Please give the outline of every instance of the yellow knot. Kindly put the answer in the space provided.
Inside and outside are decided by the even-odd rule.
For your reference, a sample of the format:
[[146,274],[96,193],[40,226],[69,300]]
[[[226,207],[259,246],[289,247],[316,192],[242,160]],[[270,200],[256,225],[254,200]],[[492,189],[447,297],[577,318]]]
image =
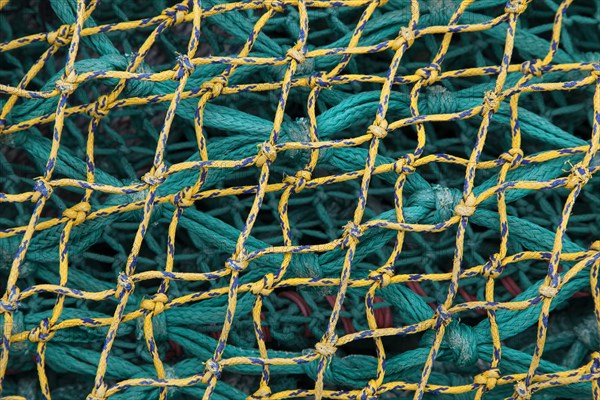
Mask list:
[[541,77],[543,73],[542,67],[543,68],[544,67],[541,60],[537,59],[533,60],[527,61],[521,64],[521,73],[524,75],[533,75],[537,77]]
[[591,173],[587,167],[585,167],[580,163],[579,163],[572,167],[571,173],[567,179],[565,184],[565,188],[569,189],[573,189],[577,186],[584,186],[592,177]]
[[97,390],[95,388],[86,398],[86,400],[105,400],[107,399],[106,394],[107,388],[106,384],[103,383]]
[[56,89],[60,91],[63,94],[67,94],[67,95],[72,93],[76,90],[77,86],[76,84],[77,76],[76,72],[73,69],[70,74],[56,81],[55,84]]
[[324,72],[320,72],[313,75],[308,78],[308,86],[312,88],[317,87],[324,89],[331,87],[331,83],[329,82],[329,78],[327,74]]
[[100,119],[107,116],[110,111],[110,106],[108,103],[108,96],[102,94],[98,99],[93,105],[91,109],[87,110],[87,114],[91,116],[92,118],[96,119]]
[[600,62],[593,64],[593,69],[591,73],[592,75],[597,77],[600,78]]
[[251,292],[255,295],[259,295],[266,296],[270,295],[274,289],[272,287],[275,281],[275,277],[272,273],[268,273],[260,280],[252,284],[251,288]]
[[507,152],[500,155],[500,159],[506,162],[504,163],[509,163],[510,165],[509,169],[511,170],[519,167],[523,160],[524,155],[522,150],[517,148],[512,148]]
[[56,30],[52,32],[47,33],[46,38],[49,45],[54,45],[63,46],[69,43],[71,36],[71,25],[62,25]]
[[306,186],[307,182],[311,180],[311,173],[306,170],[300,170],[293,176],[286,176],[283,181],[288,185],[293,188],[294,193],[298,193],[303,190]]
[[357,398],[358,399],[376,400],[377,398],[376,393],[377,395],[378,387],[378,382],[372,378],[362,390],[360,394]]
[[378,282],[379,288],[383,288],[387,286],[391,283],[391,280],[394,275],[394,270],[388,267],[376,270],[370,272],[368,276],[369,278]]
[[19,302],[14,300],[15,297],[18,298],[18,288],[17,290],[17,295],[13,294],[13,295],[9,297],[5,294],[0,300],[0,314],[2,314],[8,312],[16,312],[19,306]]
[[451,323],[452,319],[452,316],[443,304],[439,304],[437,308],[436,309],[436,313],[434,317],[435,322],[434,323],[434,329],[439,329],[443,326],[446,326]]
[[46,181],[44,177],[34,178],[36,182],[33,189],[35,193],[32,198],[33,203],[37,201],[42,197],[48,199],[51,195],[53,191],[52,186]]
[[519,14],[523,13],[526,9],[528,5],[531,0],[508,0],[505,7],[505,12],[508,13],[512,13]]
[[554,298],[557,294],[559,291],[559,289],[555,287],[548,285],[544,284],[539,287],[539,293],[542,297],[549,298]]
[[179,10],[175,13],[174,20],[174,25],[178,25],[185,21],[186,16],[187,14],[187,10]]
[[295,61],[299,64],[302,64],[306,59],[305,55],[300,51],[294,48],[290,48],[287,52],[286,54],[287,58],[288,58]]
[[219,76],[201,84],[201,89],[211,92],[211,98],[213,99],[221,95],[225,86],[227,82],[223,77]]
[[157,186],[162,184],[166,179],[164,176],[166,169],[162,161],[158,166],[154,166],[149,172],[142,176],[141,180],[150,186]]
[[428,66],[417,70],[415,74],[421,78],[423,86],[427,86],[431,85],[436,82],[439,76],[441,70],[439,64],[433,63]]
[[491,255],[488,262],[483,266],[482,275],[486,278],[496,279],[500,276],[503,271],[502,261],[499,254],[497,253]]
[[268,166],[275,160],[277,156],[277,152],[272,144],[268,142],[263,142],[259,147],[259,152],[256,159],[256,166],[260,168],[267,163]]
[[91,209],[90,203],[79,203],[74,206],[63,211],[63,217],[73,220],[75,225],[80,224],[86,220],[87,215]]
[[598,373],[600,370],[600,352],[595,352],[591,353],[590,356],[591,361],[587,369],[588,369],[589,373],[594,374]]
[[406,27],[401,27],[398,36],[391,44],[391,50],[396,51],[406,43],[408,48],[413,45],[415,38],[413,30]]
[[394,171],[398,174],[410,174],[414,173],[416,169],[413,164],[415,160],[414,154],[407,154],[399,159],[394,163]]
[[226,260],[225,267],[227,269],[228,269],[233,272],[241,272],[246,269],[248,265],[248,261],[244,260],[245,259],[239,260],[234,258],[230,258]]
[[248,398],[248,399],[255,400],[267,399],[271,397],[272,392],[269,386],[263,385],[261,385],[257,391]]
[[264,0],[263,4],[266,9],[268,10],[272,10],[275,12],[283,12],[285,9],[285,5],[286,4],[281,1],[275,0]]
[[150,312],[154,316],[159,314],[163,312],[165,308],[165,303],[169,302],[166,294],[162,293],[158,293],[150,299],[145,299],[140,303],[140,307]]
[[344,226],[344,230],[342,238],[342,246],[345,247],[355,246],[359,243],[359,238],[362,234],[362,230],[360,226],[356,224],[352,221],[350,221]]
[[489,91],[485,93],[482,108],[481,115],[483,115],[487,114],[491,112],[495,113],[497,111],[500,106],[500,101],[496,93],[492,91]]
[[205,362],[206,369],[207,370],[205,371],[219,379],[221,375],[222,366],[215,360],[211,358]]
[[458,204],[456,206],[454,210],[456,214],[462,217],[468,217],[474,214],[476,207],[476,198],[472,192],[467,197]]
[[323,340],[315,345],[315,351],[319,356],[323,357],[328,358],[334,355],[337,350],[337,348],[335,345],[337,341],[337,337],[334,335],[328,340],[324,338]]
[[528,387],[526,385],[524,381],[519,381],[515,386],[515,391],[517,396],[516,398],[520,400],[527,400],[531,399],[532,394]]
[[28,334],[28,340],[35,343],[42,342],[46,342],[52,339],[55,333],[50,331],[49,320],[46,318],[40,322],[40,325],[32,329]]
[[117,287],[115,291],[115,297],[119,298],[120,297],[126,293],[130,293],[134,288],[134,283],[133,279],[123,272],[121,272],[118,277]]
[[594,242],[590,245],[590,250],[591,250],[595,251],[600,252],[600,240],[598,240]]
[[176,194],[173,199],[173,204],[178,207],[185,208],[192,206],[195,202],[193,198],[196,194],[193,190],[193,187],[186,187],[181,191]]
[[495,368],[483,372],[483,373],[479,374],[474,377],[474,383],[478,385],[485,385],[487,391],[493,390],[496,386],[498,380],[500,377],[499,369]]
[[383,120],[378,124],[374,124],[370,126],[369,125],[368,132],[374,137],[375,137],[379,139],[383,139],[387,136],[388,132],[387,129],[388,125],[387,121]]

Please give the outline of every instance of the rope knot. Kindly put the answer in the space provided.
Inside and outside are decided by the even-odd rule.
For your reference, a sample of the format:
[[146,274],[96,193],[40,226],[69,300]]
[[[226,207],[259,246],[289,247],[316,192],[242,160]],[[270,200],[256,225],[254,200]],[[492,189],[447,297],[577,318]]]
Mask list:
[[301,64],[306,60],[304,53],[295,48],[291,48],[286,52],[286,57],[291,60],[296,61],[296,63]]
[[476,375],[474,379],[474,383],[478,385],[485,385],[487,391],[494,389],[497,384],[497,382],[500,377],[499,369],[495,368],[483,372],[483,373]]
[[193,206],[195,202],[193,198],[196,193],[194,192],[192,187],[186,187],[181,191],[176,194],[173,199],[173,204],[178,207],[185,208]]
[[371,379],[367,384],[362,390],[357,399],[366,400],[376,400],[377,398],[376,393],[377,395],[378,387],[378,382],[375,380]]
[[42,342],[46,342],[51,340],[55,333],[50,331],[50,326],[48,318],[44,318],[40,323],[40,325],[32,329],[28,334],[28,340],[35,343]]
[[54,45],[63,46],[69,43],[71,36],[71,25],[62,25],[56,30],[52,32],[47,33],[46,37],[46,41],[47,41],[49,45]]
[[359,237],[362,236],[362,231],[359,225],[355,224],[353,221],[349,221],[344,227],[344,230],[342,238],[342,243],[343,247],[349,247],[353,245],[356,246],[359,241]]
[[532,395],[531,391],[530,390],[526,385],[524,381],[520,381],[515,385],[515,389],[516,399],[519,400],[530,400]]
[[500,101],[496,93],[492,91],[487,91],[489,92],[485,92],[484,99],[482,106],[481,114],[482,116],[491,112],[494,113],[499,109],[500,105]]
[[512,13],[519,14],[523,13],[526,9],[530,1],[531,0],[509,0],[506,2],[505,9],[505,13]]
[[388,125],[387,121],[384,120],[379,123],[376,123],[369,126],[368,131],[372,136],[379,139],[383,139],[387,136],[388,132],[387,129]]
[[414,73],[421,78],[423,86],[428,86],[436,82],[438,78],[441,71],[439,64],[435,63],[431,63],[429,66],[419,69]]
[[322,89],[326,89],[331,87],[331,82],[330,84],[329,78],[325,72],[318,72],[308,78],[308,84],[311,88],[318,87]]
[[8,123],[6,119],[2,118],[0,118],[0,135],[3,132]]
[[267,399],[271,397],[272,392],[269,386],[263,385],[261,385],[257,391],[249,397],[250,399],[255,400]]
[[411,47],[413,45],[415,38],[413,30],[407,27],[401,27],[398,36],[391,44],[391,50],[396,51],[406,43],[407,47]]
[[537,77],[541,77],[544,71],[543,72],[544,65],[542,64],[542,60],[538,59],[533,59],[535,60],[530,60],[523,63],[522,62],[521,69],[521,73],[524,75],[533,75]]
[[584,186],[591,178],[591,174],[590,169],[579,163],[572,167],[571,173],[567,179],[565,186],[568,189],[572,189],[578,186]]
[[598,63],[594,63],[593,66],[592,75],[598,77],[596,78],[600,78],[600,62]]
[[77,75],[75,71],[73,70],[66,76],[56,81],[55,84],[56,89],[60,91],[63,94],[69,95],[75,91],[77,87],[76,83]]
[[256,166],[260,168],[261,167],[266,164],[269,165],[275,160],[277,156],[277,152],[272,144],[268,142],[265,142],[259,145],[259,152],[256,159]]
[[306,170],[300,170],[293,176],[286,176],[283,182],[289,185],[293,188],[294,193],[298,193],[304,189],[307,183],[311,178],[311,173]]
[[434,329],[438,329],[442,327],[443,326],[447,326],[452,320],[452,316],[443,304],[439,304],[436,309]]
[[122,295],[126,293],[130,293],[134,288],[134,282],[125,272],[121,272],[118,277],[117,284],[118,282],[117,287],[115,292],[115,296],[118,298],[122,296]]
[[462,217],[468,217],[474,214],[476,207],[476,198],[472,192],[467,197],[459,202],[456,206],[454,210],[456,214]]
[[337,341],[337,337],[334,333],[329,339],[325,338],[320,342],[315,345],[315,352],[320,356],[325,358],[329,358],[334,355],[337,350],[337,348],[335,345]]
[[545,298],[554,298],[560,290],[558,288],[553,286],[544,284],[539,287],[539,295]]
[[37,201],[41,197],[48,199],[51,195],[53,191],[52,186],[46,181],[44,177],[35,178],[35,183],[33,189],[37,195],[33,195],[32,201]]
[[213,357],[205,362],[206,369],[207,370],[205,371],[214,376],[218,379],[220,378],[222,370],[222,367]]
[[233,272],[240,272],[244,271],[247,267],[248,265],[248,261],[244,260],[239,260],[232,258],[228,258],[230,259],[226,260],[225,267]]
[[166,179],[164,176],[166,169],[162,161],[158,166],[152,167],[152,169],[144,175],[142,176],[141,180],[150,186],[157,186],[162,184]]
[[415,158],[413,154],[407,154],[399,159],[394,163],[394,172],[398,174],[410,174],[414,173],[416,169],[413,165]]
[[273,285],[275,281],[275,276],[271,273],[267,273],[262,279],[252,284],[251,288],[251,292],[255,295],[269,296],[273,290]]
[[108,96],[102,94],[94,104],[93,102],[93,107],[87,111],[88,115],[96,119],[100,119],[107,116],[110,112],[110,108],[108,104]]
[[18,293],[17,296],[11,296],[7,297],[6,295],[0,299],[0,314],[7,312],[11,313],[12,312],[16,312],[21,304],[17,301],[13,300],[14,297],[18,297]]
[[504,153],[500,155],[500,159],[502,159],[506,163],[510,163],[509,169],[511,170],[519,167],[523,160],[524,155],[522,150],[517,148],[512,148]]
[[595,251],[600,252],[600,240],[598,240],[594,242],[590,245],[590,250],[591,250]]
[[285,3],[281,1],[275,0],[264,0],[264,7],[268,10],[272,10],[275,12],[283,12],[285,9]]
[[502,262],[498,253],[496,253],[491,255],[487,263],[483,267],[482,274],[485,278],[490,279],[495,279],[499,277],[502,273],[504,269]]
[[102,384],[98,389],[94,389],[91,394],[89,394],[86,398],[86,400],[105,400],[107,399],[106,394],[107,388],[106,384],[102,383]]
[[140,307],[150,312],[154,316],[159,314],[163,312],[165,308],[165,303],[169,302],[168,301],[168,296],[164,293],[157,293],[149,299],[145,299],[140,303]]
[[163,14],[168,16],[172,18],[171,22],[174,26],[184,22],[186,15],[189,11],[187,6],[184,4],[178,4],[174,6],[163,11]]
[[369,272],[368,278],[378,282],[379,288],[383,288],[389,285],[393,276],[394,276],[394,272],[392,268],[386,267]]
[[227,82],[226,79],[221,76],[219,76],[212,79],[201,84],[201,89],[208,91],[211,91],[211,98],[215,98],[221,95],[225,86]]
[[589,373],[594,374],[600,372],[600,352],[594,352],[590,355],[591,361],[591,363],[589,367]]
[[74,206],[63,211],[63,216],[70,219],[74,221],[75,224],[80,224],[86,220],[87,215],[91,209],[90,204],[82,202]]
[[195,70],[195,66],[187,55],[178,53],[177,53],[177,64],[175,78],[177,80],[183,79],[184,75],[190,76]]

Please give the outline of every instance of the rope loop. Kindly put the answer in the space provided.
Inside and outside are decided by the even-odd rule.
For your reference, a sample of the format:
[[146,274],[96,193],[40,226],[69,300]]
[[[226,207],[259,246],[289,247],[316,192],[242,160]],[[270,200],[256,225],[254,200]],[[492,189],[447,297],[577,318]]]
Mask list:
[[515,387],[516,400],[530,400],[532,395],[531,391],[530,390],[527,386],[524,381],[518,381]]
[[227,80],[222,76],[218,76],[208,81],[202,83],[200,88],[206,91],[210,91],[211,95],[210,98],[213,99],[221,95],[223,90],[227,83]]
[[274,146],[269,142],[264,142],[257,147],[259,147],[259,151],[255,162],[257,167],[261,168],[265,163],[268,167],[272,162],[274,162],[277,156],[277,153]]
[[420,77],[422,82],[422,86],[429,86],[436,82],[441,72],[441,68],[439,64],[435,63],[431,63],[429,66],[418,69],[415,74]]
[[326,72],[321,71],[321,72],[316,73],[308,78],[308,86],[312,88],[318,87],[322,89],[327,89],[331,87],[331,82],[330,84],[329,78]]
[[571,174],[569,175],[565,184],[565,188],[571,190],[578,186],[583,186],[591,179],[592,175],[589,169],[579,162],[578,164],[574,165],[571,171]]
[[311,180],[311,175],[310,171],[304,170],[300,170],[293,176],[287,176],[284,178],[284,182],[292,187],[294,193],[298,193],[302,191],[306,186],[307,182]]
[[178,207],[185,208],[193,206],[195,202],[193,198],[196,194],[193,189],[193,187],[186,187],[181,191],[176,194],[173,199],[173,204]]
[[349,221],[344,227],[344,231],[342,237],[342,246],[347,248],[351,246],[355,246],[359,243],[359,239],[362,235],[362,231],[361,227],[353,222],[354,221]]
[[157,293],[149,299],[145,299],[140,303],[140,307],[147,311],[149,311],[152,316],[155,316],[163,312],[165,308],[165,303],[169,302],[168,301],[168,296],[164,293]]
[[230,259],[227,259],[225,264],[225,268],[229,269],[232,272],[240,272],[244,271],[247,267],[249,262],[245,260],[241,260],[233,258],[228,258]]
[[504,266],[502,265],[502,261],[499,254],[496,253],[491,255],[487,263],[483,267],[482,272],[482,276],[488,279],[496,279],[501,275],[504,270]]
[[468,217],[474,214],[476,207],[476,198],[473,193],[471,193],[457,205],[454,210],[456,214],[462,217]]
[[11,300],[18,296],[18,292],[17,295],[9,296],[4,295],[0,301],[0,315],[7,312],[9,313],[16,312],[20,306],[20,302],[13,300]]
[[93,103],[93,107],[87,110],[87,114],[93,118],[98,120],[105,117],[109,114],[110,110],[110,106],[108,103],[108,96],[102,94],[97,101]]
[[50,331],[50,326],[48,318],[44,318],[37,327],[34,327],[28,334],[28,340],[34,343],[45,342],[50,341],[55,334],[55,332]]
[[91,209],[90,204],[86,202],[82,202],[74,206],[63,211],[63,217],[73,220],[75,225],[80,224],[86,220],[87,216]]
[[504,153],[500,155],[500,160],[501,159],[506,163],[510,164],[510,170],[518,168],[521,164],[523,160],[524,155],[522,150],[518,148],[512,148]]
[[315,346],[315,351],[320,357],[329,358],[333,356],[337,350],[336,344],[337,342],[337,335],[333,334],[330,338],[323,338],[321,342],[317,343]]
[[487,391],[493,390],[497,386],[497,382],[501,375],[498,368],[493,368],[475,376],[474,379],[474,384],[479,385],[484,385]]
[[413,45],[415,38],[414,31],[407,27],[401,27],[397,38],[392,42],[390,46],[393,51],[396,51],[405,44],[409,47]]
[[387,286],[391,283],[391,279],[393,278],[394,274],[393,268],[388,267],[384,267],[370,272],[368,276],[370,280],[371,279],[377,282],[379,288],[383,288]]
[[394,163],[394,172],[398,174],[404,174],[408,175],[413,173],[417,170],[414,166],[415,156],[412,154],[406,154]]
[[184,22],[186,16],[189,10],[186,4],[178,4],[174,6],[167,9],[163,11],[163,15],[165,15],[171,18],[171,25],[178,25]]

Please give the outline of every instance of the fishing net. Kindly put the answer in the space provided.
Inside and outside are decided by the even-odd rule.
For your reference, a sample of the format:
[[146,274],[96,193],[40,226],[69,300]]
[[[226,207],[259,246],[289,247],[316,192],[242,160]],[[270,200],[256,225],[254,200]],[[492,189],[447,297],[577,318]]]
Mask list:
[[599,398],[600,242],[600,159],[600,1],[400,0],[171,1],[114,0],[0,0],[0,265],[2,337],[0,365],[1,394],[12,399],[184,399],[385,398],[520,399]]

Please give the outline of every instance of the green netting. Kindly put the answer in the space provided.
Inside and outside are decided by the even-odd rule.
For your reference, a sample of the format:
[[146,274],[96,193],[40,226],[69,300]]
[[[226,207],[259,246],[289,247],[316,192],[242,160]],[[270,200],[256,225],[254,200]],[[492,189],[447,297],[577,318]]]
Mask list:
[[600,1],[403,0],[273,1],[52,0],[48,1],[0,0],[0,272],[3,337],[0,359],[1,395],[31,399],[240,398],[325,398],[581,399],[599,398],[600,363],[598,329],[600,302],[597,274],[600,263],[600,158]]

